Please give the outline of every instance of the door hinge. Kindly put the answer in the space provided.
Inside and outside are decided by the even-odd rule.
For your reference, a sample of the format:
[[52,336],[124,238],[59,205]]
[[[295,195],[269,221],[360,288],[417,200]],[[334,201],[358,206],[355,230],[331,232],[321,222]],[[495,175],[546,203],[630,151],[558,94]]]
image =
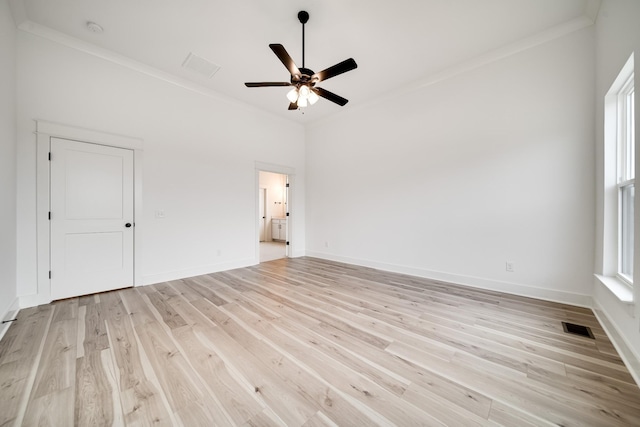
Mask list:
[[48,220],[51,220],[51,211],[49,211],[48,214]]
[[289,217],[290,215],[289,211],[288,213],[287,211],[286,216]]
[[289,241],[286,241],[286,244],[287,246],[291,244],[290,243]]
[[52,152],[49,152],[48,155],[48,160],[51,161],[51,156],[52,158],[51,153]]
[[290,184],[288,183],[286,183],[286,188],[289,188],[290,186]]
[[49,271],[49,278],[50,280],[52,276],[52,272],[50,271]]

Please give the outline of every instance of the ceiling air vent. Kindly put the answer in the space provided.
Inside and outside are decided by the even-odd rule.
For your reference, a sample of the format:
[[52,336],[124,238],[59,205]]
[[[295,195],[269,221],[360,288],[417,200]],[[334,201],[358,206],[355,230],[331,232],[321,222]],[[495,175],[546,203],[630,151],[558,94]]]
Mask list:
[[208,78],[212,78],[216,72],[221,68],[217,65],[207,60],[192,53],[189,54],[182,65],[185,68],[195,72]]

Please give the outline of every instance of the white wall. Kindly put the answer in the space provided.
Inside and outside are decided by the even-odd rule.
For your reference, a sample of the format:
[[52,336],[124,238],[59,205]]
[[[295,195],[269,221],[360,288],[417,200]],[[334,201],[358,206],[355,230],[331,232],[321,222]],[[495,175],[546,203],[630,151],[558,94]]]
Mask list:
[[[15,89],[16,73],[16,54],[15,45],[16,31],[7,0],[0,0],[0,320],[4,320],[8,314],[17,308],[16,291],[16,143],[15,109],[16,95]],[[0,325],[0,337],[4,332],[8,324]]]
[[[34,118],[63,124],[140,138],[144,140],[142,172],[143,212],[136,217],[136,245],[142,245],[143,258],[136,260],[145,284],[256,263],[257,189],[255,170],[256,161],[282,165],[296,170],[297,210],[304,216],[304,133],[302,127],[258,111],[242,104],[202,95],[20,30],[18,34],[18,255],[19,295],[28,297],[38,293],[36,281],[35,154]],[[304,245],[304,222],[301,218],[297,241]],[[165,219],[155,219],[156,210],[164,210]]]
[[[596,115],[597,207],[596,272],[603,274],[603,194],[604,134],[603,126],[604,122],[603,101],[606,93],[631,54],[635,51],[635,67],[636,107],[638,103],[638,62],[640,58],[640,26],[637,21],[640,16],[640,2],[633,0],[604,0],[601,6],[596,25],[596,102],[597,110]],[[611,337],[637,379],[640,379],[640,334],[639,330],[640,308],[640,286],[634,286],[634,304],[624,304],[597,280],[593,280],[594,307],[606,326]],[[636,231],[635,244],[635,269],[636,283],[640,267],[640,239]],[[640,201],[636,200],[636,216],[635,229],[640,231]],[[636,132],[640,115],[636,109]],[[636,149],[636,156],[640,154]]]
[[[590,301],[593,268],[594,208],[594,75],[593,28],[591,27],[440,82],[350,112],[307,130],[307,254],[493,289],[587,305]],[[505,262],[513,262],[516,271],[506,273]]]

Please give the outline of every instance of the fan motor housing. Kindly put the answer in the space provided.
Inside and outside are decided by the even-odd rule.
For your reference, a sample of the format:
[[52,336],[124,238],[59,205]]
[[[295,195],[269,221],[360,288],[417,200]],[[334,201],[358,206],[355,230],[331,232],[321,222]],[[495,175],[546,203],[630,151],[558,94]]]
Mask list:
[[303,84],[311,82],[313,83],[311,77],[316,73],[312,70],[307,68],[301,67],[303,68],[299,68],[301,75],[299,78],[295,78],[298,76],[291,76],[291,82],[294,83],[303,83]]

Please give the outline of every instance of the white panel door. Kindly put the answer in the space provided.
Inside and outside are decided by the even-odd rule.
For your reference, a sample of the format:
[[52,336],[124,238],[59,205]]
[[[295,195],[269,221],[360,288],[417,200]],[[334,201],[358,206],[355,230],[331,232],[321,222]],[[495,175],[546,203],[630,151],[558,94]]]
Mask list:
[[52,138],[51,145],[51,296],[53,300],[133,286],[134,273],[133,267],[134,255],[134,211],[133,150]]

